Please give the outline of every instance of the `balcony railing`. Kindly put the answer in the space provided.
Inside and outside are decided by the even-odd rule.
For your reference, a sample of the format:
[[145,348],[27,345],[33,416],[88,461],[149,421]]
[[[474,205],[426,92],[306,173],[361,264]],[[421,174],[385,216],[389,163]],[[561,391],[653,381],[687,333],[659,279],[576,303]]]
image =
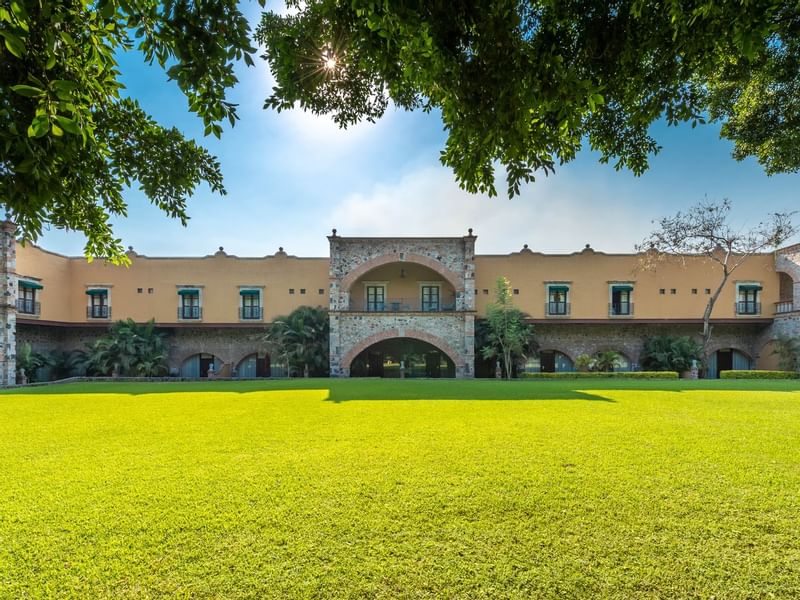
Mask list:
[[20,313],[30,315],[40,315],[40,303],[32,300],[19,298],[21,299],[17,299],[17,311]]
[[111,307],[106,305],[96,305],[87,307],[87,318],[96,319],[107,319],[111,317]]
[[794,308],[793,301],[783,301],[775,303],[775,313],[778,314],[793,312]]
[[454,302],[449,302],[423,301],[418,298],[388,298],[383,301],[379,301],[360,299],[351,299],[349,310],[354,311],[387,313],[406,312],[452,312],[456,310]]
[[545,314],[548,316],[569,316],[570,312],[570,303],[566,302],[546,302],[545,305]]
[[623,302],[619,303],[609,303],[609,316],[615,317],[616,316],[632,316],[634,313],[634,307],[633,303],[627,302]]
[[182,306],[178,308],[177,315],[179,319],[200,319],[202,316],[202,307],[196,306]]
[[761,313],[761,303],[753,301],[739,301],[735,303],[735,310],[737,315],[757,315]]
[[239,308],[239,320],[261,320],[263,317],[263,309],[259,306],[243,306]]

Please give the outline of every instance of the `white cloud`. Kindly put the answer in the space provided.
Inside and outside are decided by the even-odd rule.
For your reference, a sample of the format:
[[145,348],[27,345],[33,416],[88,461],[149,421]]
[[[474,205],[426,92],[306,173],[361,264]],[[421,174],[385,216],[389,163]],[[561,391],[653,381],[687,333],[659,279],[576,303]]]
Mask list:
[[378,183],[369,192],[350,194],[334,207],[327,220],[337,227],[340,235],[390,236],[437,235],[464,235],[471,226],[478,237],[477,252],[484,254],[517,251],[527,242],[533,251],[554,252],[570,252],[580,250],[588,242],[597,250],[611,252],[628,252],[649,232],[654,214],[646,214],[636,207],[635,201],[594,182],[577,180],[562,169],[558,177],[542,178],[526,188],[521,196],[513,199],[468,194],[457,186],[450,171],[445,168],[423,168],[407,174],[393,184]]

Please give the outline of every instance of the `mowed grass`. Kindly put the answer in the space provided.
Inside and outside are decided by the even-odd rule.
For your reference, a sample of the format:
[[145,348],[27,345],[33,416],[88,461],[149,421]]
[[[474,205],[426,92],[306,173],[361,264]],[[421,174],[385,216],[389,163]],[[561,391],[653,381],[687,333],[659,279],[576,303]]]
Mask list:
[[467,381],[296,380],[240,383],[63,385],[0,394],[0,597],[228,598],[309,597],[728,598],[800,598],[800,393],[795,382]]

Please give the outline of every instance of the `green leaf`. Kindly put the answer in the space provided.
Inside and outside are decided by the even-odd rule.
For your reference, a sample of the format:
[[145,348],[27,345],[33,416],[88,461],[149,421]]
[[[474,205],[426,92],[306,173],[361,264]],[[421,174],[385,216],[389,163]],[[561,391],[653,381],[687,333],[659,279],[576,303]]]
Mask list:
[[19,85],[10,86],[10,89],[16,93],[22,96],[29,97],[38,97],[44,95],[44,91],[42,89],[32,86],[21,84]]
[[80,130],[75,121],[69,118],[60,115],[56,115],[55,118],[56,120],[63,130],[71,134],[78,135],[80,134]]
[[18,58],[23,58],[26,53],[26,47],[24,42],[18,37],[12,33],[7,31],[0,31],[0,35],[4,36],[6,49]]

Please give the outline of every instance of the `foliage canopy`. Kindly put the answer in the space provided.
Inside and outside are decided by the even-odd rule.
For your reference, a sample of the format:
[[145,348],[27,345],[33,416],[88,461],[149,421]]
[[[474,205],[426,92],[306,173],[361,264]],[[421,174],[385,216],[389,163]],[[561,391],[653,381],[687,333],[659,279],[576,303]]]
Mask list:
[[600,161],[641,174],[648,167],[649,156],[660,149],[648,130],[655,121],[702,123],[708,118],[722,123],[722,135],[735,143],[734,158],[756,157],[770,174],[800,169],[800,92],[800,6],[776,0],[647,3],[640,0],[540,2],[513,0],[451,2],[442,0],[394,2],[319,0],[288,0],[292,14],[264,13],[256,35],[278,84],[264,106],[280,110],[299,107],[317,114],[330,114],[342,127],[382,117],[390,102],[405,109],[439,110],[449,138],[440,160],[454,170],[457,181],[468,191],[495,194],[495,164],[500,163],[506,174],[508,195],[518,194],[520,185],[573,159],[585,142],[600,155]]
[[186,139],[177,129],[162,127],[132,99],[122,97],[118,53],[138,49],[147,61],[161,66],[187,97],[189,108],[203,120],[206,134],[220,135],[222,120],[236,121],[236,107],[226,100],[226,91],[237,82],[233,66],[239,58],[252,65],[249,27],[235,0],[192,2],[185,0],[100,0],[96,2],[38,2],[31,0],[13,0],[0,4],[0,202],[17,225],[23,238],[35,241],[47,226],[81,231],[87,236],[86,254],[126,262],[121,241],[115,238],[108,218],[126,215],[127,207],[122,195],[125,188],[138,183],[145,195],[168,216],[187,223],[186,200],[198,185],[205,181],[213,192],[225,193],[218,161],[194,141]]

